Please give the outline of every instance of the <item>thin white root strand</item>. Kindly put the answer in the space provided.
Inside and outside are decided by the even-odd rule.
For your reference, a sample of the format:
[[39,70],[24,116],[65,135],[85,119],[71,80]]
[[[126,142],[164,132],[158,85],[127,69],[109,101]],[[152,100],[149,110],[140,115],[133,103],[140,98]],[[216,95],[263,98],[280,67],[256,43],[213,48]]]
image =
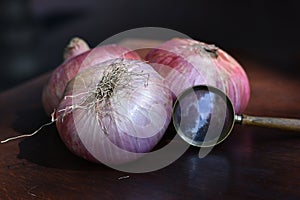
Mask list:
[[118,178],[118,180],[127,179],[131,177],[129,176],[122,176]]
[[46,126],[48,126],[54,123],[56,120],[53,120],[53,117],[52,120],[52,121],[43,125],[38,129],[32,133],[30,134],[26,134],[13,137],[7,139],[0,142],[1,144],[6,143],[10,141],[15,140],[26,137],[30,137],[34,135],[40,131],[40,130]]

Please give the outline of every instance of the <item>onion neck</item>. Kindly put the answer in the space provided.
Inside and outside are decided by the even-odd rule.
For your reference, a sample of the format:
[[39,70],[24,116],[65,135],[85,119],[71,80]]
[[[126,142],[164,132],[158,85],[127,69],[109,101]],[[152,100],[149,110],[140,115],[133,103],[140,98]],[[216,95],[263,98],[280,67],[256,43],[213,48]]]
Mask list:
[[214,44],[210,45],[202,43],[199,43],[197,44],[192,45],[192,48],[195,52],[204,56],[208,56],[214,58],[218,58],[219,54],[218,53],[218,46],[217,48]]
[[86,42],[82,39],[77,37],[75,37],[71,39],[69,43],[66,47],[64,51],[64,55],[63,55],[65,60],[69,60],[69,59],[74,57],[87,51],[91,49],[90,48]]

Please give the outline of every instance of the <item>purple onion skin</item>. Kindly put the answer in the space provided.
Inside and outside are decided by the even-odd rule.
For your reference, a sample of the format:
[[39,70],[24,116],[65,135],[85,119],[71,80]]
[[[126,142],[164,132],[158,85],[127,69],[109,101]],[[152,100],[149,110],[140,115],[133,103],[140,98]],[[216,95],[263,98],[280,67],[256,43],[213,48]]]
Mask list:
[[[165,132],[171,120],[172,104],[172,96],[162,77],[149,65],[142,61],[124,60],[117,59],[108,61],[83,71],[77,75],[68,84],[65,91],[64,96],[59,105],[56,114],[57,121],[56,125],[61,138],[68,148],[75,154],[83,158],[93,162],[108,164],[123,164],[135,160],[151,150],[159,141]],[[95,95],[91,92],[88,94],[80,95],[87,91],[94,91],[96,85],[100,83],[107,69],[113,64],[125,62],[128,70],[132,79],[125,88],[119,87],[110,97],[105,100],[105,104],[98,106],[92,106],[88,109],[78,108],[66,113],[61,111],[72,105],[79,105],[81,101],[86,103],[95,101]],[[109,114],[102,114],[105,110]],[[153,124],[159,126],[153,128]]]
[[174,94],[175,97],[188,88],[195,85],[208,85],[216,87],[224,92],[232,102],[236,113],[242,113],[248,104],[250,96],[250,88],[248,79],[246,73],[238,62],[228,54],[222,50],[212,45],[209,45],[195,40],[189,39],[174,38],[161,44],[146,55],[146,60],[153,66],[156,71],[164,77],[167,83]]
[[105,61],[116,58],[123,58],[135,60],[140,60],[139,55],[135,52],[128,49],[124,47],[116,45],[107,45],[93,48],[84,52],[73,52],[66,56],[67,60],[60,65],[53,71],[49,80],[47,84],[43,90],[42,97],[43,106],[47,114],[50,115],[57,107],[63,95],[66,86],[68,82],[76,76],[76,74],[87,68]]

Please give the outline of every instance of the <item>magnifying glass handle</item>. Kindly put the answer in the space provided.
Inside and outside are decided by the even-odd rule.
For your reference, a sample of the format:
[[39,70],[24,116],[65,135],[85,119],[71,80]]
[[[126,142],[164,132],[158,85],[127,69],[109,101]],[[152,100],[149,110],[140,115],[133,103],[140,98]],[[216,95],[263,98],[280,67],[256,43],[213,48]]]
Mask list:
[[272,128],[276,128],[284,130],[297,131],[299,131],[300,133],[300,120],[298,119],[279,118],[269,117],[260,117],[244,115],[236,115],[235,118],[235,122],[244,125],[253,125],[263,127]]

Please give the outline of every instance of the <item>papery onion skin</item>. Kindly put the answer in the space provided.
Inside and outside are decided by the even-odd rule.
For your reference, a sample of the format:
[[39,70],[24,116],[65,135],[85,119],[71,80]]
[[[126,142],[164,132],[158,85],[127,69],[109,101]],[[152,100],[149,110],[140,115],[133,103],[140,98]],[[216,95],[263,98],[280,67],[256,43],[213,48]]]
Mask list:
[[[57,109],[56,116],[57,120],[56,125],[61,138],[68,148],[75,154],[90,161],[107,164],[120,164],[129,162],[138,158],[152,149],[159,141],[165,132],[170,122],[172,109],[172,95],[164,82],[162,77],[149,65],[141,61],[126,60],[116,59],[101,63],[96,66],[84,70],[68,83],[65,91],[64,96]],[[125,85],[116,89],[112,96],[105,100],[105,104],[98,104],[87,109],[79,108],[66,112],[62,111],[73,105],[77,105],[81,102],[92,102],[97,99],[93,95],[87,98],[88,94],[84,96],[80,95],[87,91],[95,91],[96,85],[100,83],[106,70],[111,66],[120,64],[125,63],[131,77],[130,81]],[[108,115],[103,115],[104,110],[108,112]],[[102,128],[103,124],[108,130]],[[104,120],[111,119],[107,121]]]
[[94,65],[111,59],[118,58],[123,58],[135,60],[140,60],[139,56],[136,52],[132,51],[127,48],[113,44],[103,46],[99,46],[89,50],[85,42],[77,38],[75,40],[73,39],[67,47],[64,56],[66,60],[59,66],[54,70],[47,84],[43,90],[42,96],[42,100],[44,108],[47,114],[50,115],[58,105],[63,95],[63,93],[67,84],[76,74],[85,69]]
[[161,44],[146,55],[146,59],[166,80],[175,96],[177,96],[187,88],[196,85],[204,85],[202,84],[213,86],[218,88],[228,95],[234,106],[236,113],[242,113],[248,104],[250,96],[250,88],[248,78],[244,70],[238,62],[223,50],[212,45],[205,44],[205,43],[190,39],[175,38]]

